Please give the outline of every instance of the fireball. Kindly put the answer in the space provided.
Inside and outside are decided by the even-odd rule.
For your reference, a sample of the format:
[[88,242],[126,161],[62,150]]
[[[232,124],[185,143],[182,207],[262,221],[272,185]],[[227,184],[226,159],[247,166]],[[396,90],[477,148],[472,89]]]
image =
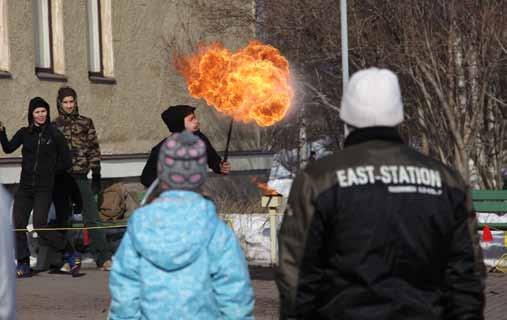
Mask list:
[[176,56],[174,60],[176,68],[186,79],[190,94],[195,98],[204,100],[219,111],[239,121],[248,122],[254,121],[261,126],[270,126],[283,119],[291,104],[294,94],[290,84],[290,78],[289,63],[276,48],[252,40],[247,46],[234,53],[217,43],[199,47],[198,52],[185,56]]

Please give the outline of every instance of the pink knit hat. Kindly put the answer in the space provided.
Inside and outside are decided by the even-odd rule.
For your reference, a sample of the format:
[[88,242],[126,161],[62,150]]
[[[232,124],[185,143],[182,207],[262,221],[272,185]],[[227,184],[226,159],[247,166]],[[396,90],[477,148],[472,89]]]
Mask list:
[[185,131],[181,133],[174,133],[164,141],[159,152],[158,171],[158,175],[160,182],[161,189],[194,189],[202,185],[205,181],[207,174],[207,166],[206,147],[204,142],[192,133]]

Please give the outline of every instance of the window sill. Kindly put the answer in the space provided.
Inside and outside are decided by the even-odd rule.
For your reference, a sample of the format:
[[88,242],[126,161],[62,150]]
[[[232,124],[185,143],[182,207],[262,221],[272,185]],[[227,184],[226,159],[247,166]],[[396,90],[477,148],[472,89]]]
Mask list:
[[89,75],[89,80],[94,83],[105,84],[109,84],[113,85],[118,83],[117,82],[115,78],[100,76],[93,75]]
[[6,71],[0,71],[0,79],[3,78],[8,79],[12,79],[12,74],[10,72]]
[[41,80],[53,81],[62,82],[67,82],[68,78],[64,75],[57,74],[45,72],[36,72],[36,76]]

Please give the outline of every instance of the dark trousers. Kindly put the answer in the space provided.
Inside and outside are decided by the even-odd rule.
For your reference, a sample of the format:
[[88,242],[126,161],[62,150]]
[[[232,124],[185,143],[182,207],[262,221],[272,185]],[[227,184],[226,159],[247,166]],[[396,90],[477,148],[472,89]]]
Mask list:
[[[53,188],[52,199],[55,209],[55,220],[50,221],[50,225],[55,228],[65,228],[71,226],[70,219],[72,215],[72,203],[76,203],[77,207],[81,205],[81,201],[78,187],[70,174],[66,173],[55,175],[55,183]],[[59,251],[39,241],[37,257],[37,265],[33,268],[39,272],[54,267],[59,267],[63,264],[64,252],[70,253],[75,251],[72,240],[71,239],[72,233],[65,230],[53,231],[59,233],[61,238],[65,243],[65,247],[64,251]]]
[[[32,219],[34,228],[48,228],[47,221],[52,198],[52,188],[48,187],[34,187],[21,184],[18,189],[14,197],[13,214],[14,225],[16,229],[22,229],[26,228],[29,219],[30,213],[33,209],[33,214]],[[37,231],[40,244],[50,247],[58,251],[64,250],[66,245],[65,238],[59,231]],[[16,260],[28,263],[30,254],[25,230],[15,232],[16,245]]]
[[69,173],[64,173],[55,176],[55,185],[53,189],[53,203],[55,207],[56,219],[55,224],[60,227],[66,227],[70,226],[70,218],[72,217],[73,203],[76,207],[78,212],[81,212],[82,208],[82,201],[79,189],[73,177]]
[[[90,181],[84,176],[75,176],[74,178],[80,191],[83,207],[82,212],[83,220],[85,227],[94,227],[100,225],[101,223],[98,211],[97,203],[91,189]],[[112,254],[109,244],[108,244],[104,230],[98,229],[92,229],[88,231],[90,236],[91,244],[90,242],[91,250],[94,254],[97,265],[100,266],[106,261],[111,258]]]

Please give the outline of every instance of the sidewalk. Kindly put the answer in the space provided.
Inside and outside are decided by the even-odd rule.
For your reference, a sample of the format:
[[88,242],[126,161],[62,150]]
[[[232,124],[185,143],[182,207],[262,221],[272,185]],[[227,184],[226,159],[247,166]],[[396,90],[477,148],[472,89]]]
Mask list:
[[[74,279],[66,275],[51,275],[43,272],[35,277],[17,280],[17,312],[18,320],[32,319],[43,320],[63,319],[67,320],[88,319],[106,320],[110,297],[107,285],[108,273],[92,268],[84,268],[85,276]],[[250,269],[256,296],[255,317],[259,320],[265,320],[278,319],[278,294],[275,283],[272,269],[264,268],[252,268]],[[488,273],[486,294],[487,300],[485,315],[485,320],[503,320],[507,318],[507,274]]]
[[485,320],[500,320],[507,319],[507,274],[493,273],[488,273],[487,285],[486,292],[486,301]]

